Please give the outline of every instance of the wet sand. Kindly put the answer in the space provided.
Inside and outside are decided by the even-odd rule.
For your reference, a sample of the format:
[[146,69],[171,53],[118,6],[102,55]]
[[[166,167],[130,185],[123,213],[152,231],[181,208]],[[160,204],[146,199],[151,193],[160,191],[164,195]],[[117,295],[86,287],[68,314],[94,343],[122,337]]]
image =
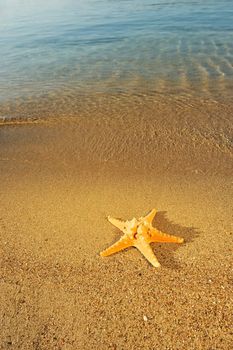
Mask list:
[[[0,127],[0,207],[1,291],[0,295],[1,325],[1,349],[72,349],[77,350],[104,349],[187,349],[232,349],[232,240],[233,234],[232,219],[233,177],[232,126],[233,106],[212,101],[143,98],[130,101],[100,99],[94,101],[85,108],[71,106],[72,113],[65,109],[56,116],[55,109],[46,114],[38,109],[38,114],[43,116],[27,123],[28,118],[16,123],[13,119],[5,120]],[[159,210],[153,223],[159,230],[185,238],[185,244],[152,244],[156,255],[162,266],[158,269],[153,268],[136,249],[132,248],[106,258],[101,258],[98,253],[120,238],[121,233],[107,222],[107,215],[128,219],[144,215],[152,208]],[[24,116],[30,114],[30,107],[20,111]]]

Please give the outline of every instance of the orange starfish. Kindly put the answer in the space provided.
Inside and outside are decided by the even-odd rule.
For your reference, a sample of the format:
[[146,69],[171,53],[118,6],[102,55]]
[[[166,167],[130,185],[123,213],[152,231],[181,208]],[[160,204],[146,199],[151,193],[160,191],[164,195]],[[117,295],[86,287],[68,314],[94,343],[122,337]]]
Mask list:
[[117,242],[99,254],[104,257],[105,257],[132,246],[136,247],[154,267],[159,267],[160,265],[151,248],[149,244],[152,242],[165,242],[182,243],[185,239],[164,233],[158,230],[152,226],[152,222],[156,214],[156,210],[154,208],[151,212],[144,217],[140,217],[137,221],[136,217],[129,221],[124,221],[117,219],[108,216],[108,221],[121,230],[124,234]]

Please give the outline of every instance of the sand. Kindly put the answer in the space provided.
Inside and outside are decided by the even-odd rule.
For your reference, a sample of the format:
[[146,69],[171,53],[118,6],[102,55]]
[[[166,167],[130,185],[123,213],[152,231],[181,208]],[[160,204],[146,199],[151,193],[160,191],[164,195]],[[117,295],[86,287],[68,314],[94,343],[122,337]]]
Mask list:
[[[0,127],[0,207],[1,291],[0,295],[1,349],[72,349],[76,350],[135,349],[151,350],[180,349],[231,349],[233,340],[232,327],[232,239],[233,157],[232,146],[233,124],[233,105],[210,101],[153,98],[111,99],[106,98],[94,101],[88,108],[78,107],[74,113],[64,110],[62,115],[54,110],[46,114],[38,108],[38,119],[27,122],[27,116],[32,106],[24,107],[24,117],[19,124],[12,119],[3,121]],[[107,215],[128,219],[146,214],[152,208],[159,210],[153,223],[160,230],[186,238],[184,244],[156,244],[152,246],[162,267],[154,269],[136,249],[132,248],[106,258],[101,258],[98,253],[117,240],[122,234],[107,222]]]

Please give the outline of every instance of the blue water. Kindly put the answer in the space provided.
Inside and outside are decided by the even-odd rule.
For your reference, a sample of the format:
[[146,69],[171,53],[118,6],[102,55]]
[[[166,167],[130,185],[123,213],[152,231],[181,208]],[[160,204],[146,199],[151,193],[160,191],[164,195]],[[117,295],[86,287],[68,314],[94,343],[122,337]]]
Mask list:
[[81,93],[98,92],[105,93],[143,93],[152,92],[214,96],[226,95],[230,96],[233,84],[233,0],[227,0],[116,0],[0,0],[0,102],[15,99],[35,98],[39,96],[49,96],[57,93],[67,95],[72,99]]

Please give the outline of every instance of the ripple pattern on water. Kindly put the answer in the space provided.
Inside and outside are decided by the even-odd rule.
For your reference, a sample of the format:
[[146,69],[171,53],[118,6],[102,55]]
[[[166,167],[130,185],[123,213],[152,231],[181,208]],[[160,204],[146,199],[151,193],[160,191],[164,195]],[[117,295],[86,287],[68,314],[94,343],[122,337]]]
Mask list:
[[221,1],[213,0],[178,1],[150,0],[141,1],[137,0],[120,1],[74,0],[57,0],[33,2],[23,2],[19,0],[11,0],[0,3],[0,103],[12,99],[34,98],[62,92],[69,101],[81,94],[89,94],[90,91],[98,93],[111,93],[142,94],[151,91],[164,94],[182,93],[199,96],[203,94],[211,98],[231,96],[233,77],[233,2],[226,0]]

